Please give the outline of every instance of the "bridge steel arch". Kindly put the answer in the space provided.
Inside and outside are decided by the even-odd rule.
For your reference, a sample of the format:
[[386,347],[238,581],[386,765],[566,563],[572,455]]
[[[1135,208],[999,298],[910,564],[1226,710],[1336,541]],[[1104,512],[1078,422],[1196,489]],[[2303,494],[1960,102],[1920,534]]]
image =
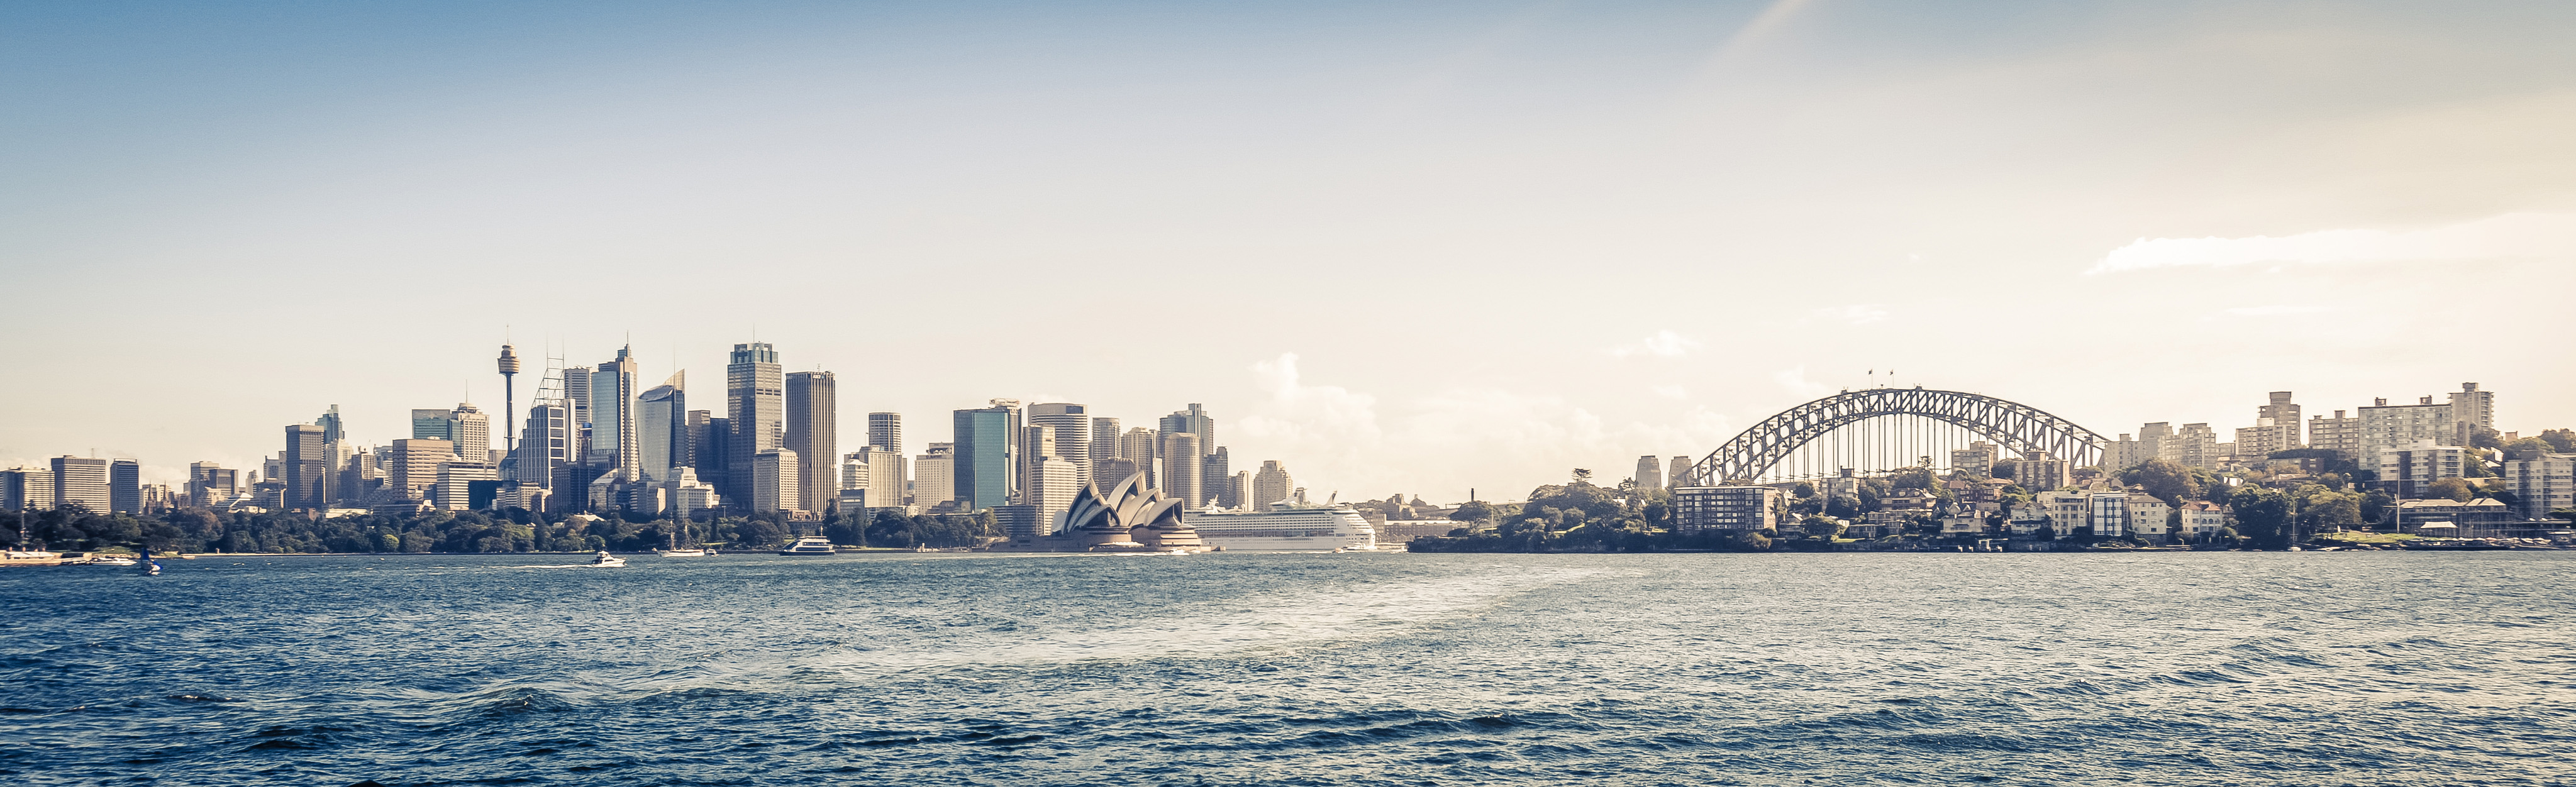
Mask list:
[[2106,441],[2097,433],[2036,408],[1989,396],[1946,390],[1875,388],[1843,392],[1802,404],[1753,425],[1692,466],[1690,484],[1752,483],[1795,451],[1844,427],[1876,418],[1910,416],[1950,423],[1994,442],[2011,457],[2043,451],[2076,467],[2098,464]]

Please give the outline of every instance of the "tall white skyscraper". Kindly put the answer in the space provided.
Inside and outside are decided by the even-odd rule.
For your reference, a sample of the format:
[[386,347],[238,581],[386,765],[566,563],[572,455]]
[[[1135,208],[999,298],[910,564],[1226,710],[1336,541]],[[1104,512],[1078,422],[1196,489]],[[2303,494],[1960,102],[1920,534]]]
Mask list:
[[764,512],[799,510],[799,495],[802,477],[797,455],[792,451],[781,448],[769,448],[755,455],[751,473],[752,499],[753,511]]
[[732,488],[719,488],[720,496],[734,504],[751,505],[761,498],[754,491],[754,460],[761,452],[782,447],[784,435],[784,375],[777,352],[767,343],[734,344],[727,369],[727,421],[731,434],[727,436],[726,482]]
[[827,511],[837,497],[836,468],[831,466],[830,457],[837,456],[837,390],[835,375],[827,370],[787,373],[784,382],[785,431],[781,445],[797,453],[800,458],[811,457],[812,461],[804,468],[799,499],[805,510]]
[[1185,501],[1184,507],[1197,508],[1208,502],[1202,492],[1201,473],[1201,459],[1197,434],[1185,431],[1164,433],[1161,449],[1163,456],[1163,490],[1167,495]]
[[1277,503],[1289,499],[1295,488],[1293,479],[1281,463],[1275,460],[1265,460],[1251,478],[1252,491],[1249,503],[1255,511],[1270,511]]

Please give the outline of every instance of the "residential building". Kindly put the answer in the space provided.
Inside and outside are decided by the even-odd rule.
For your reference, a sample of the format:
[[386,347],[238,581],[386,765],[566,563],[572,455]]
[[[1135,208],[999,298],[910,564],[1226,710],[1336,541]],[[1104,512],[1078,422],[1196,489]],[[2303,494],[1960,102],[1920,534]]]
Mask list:
[[690,411],[686,410],[685,373],[677,370],[660,385],[644,392],[635,403],[638,443],[639,479],[657,481],[667,477],[672,468],[692,465]]
[[2029,453],[2025,458],[2012,461],[2014,482],[2028,490],[2052,490],[2067,486],[2071,480],[2070,470],[2065,460],[2053,457],[2045,450]]
[[2074,490],[2059,489],[2038,492],[2033,499],[2048,519],[2055,538],[2060,539],[2071,537],[2080,528],[2088,526],[2091,522],[2091,505],[2088,493]]
[[1080,477],[1086,481],[1091,477],[1092,420],[1084,405],[1072,403],[1040,403],[1027,406],[1026,423],[1032,426],[1045,426],[1050,428],[1053,445],[1049,454],[1064,459],[1075,467]]
[[1006,504],[1012,467],[1009,446],[1015,441],[1008,431],[1015,412],[999,407],[954,411],[952,463],[950,469],[952,481],[952,499],[957,502],[959,510],[967,512],[997,508]]
[[2480,429],[2494,429],[2494,392],[2480,390],[2478,383],[2464,382],[2461,391],[2450,393],[2448,405],[2452,410],[2451,417],[2456,433],[2444,442],[2450,445],[2469,446],[2475,433]]
[[900,453],[904,450],[901,418],[900,414],[891,412],[872,412],[867,415],[867,445]]
[[2402,501],[2388,508],[2388,522],[2397,532],[2431,536],[2490,537],[2514,525],[2516,518],[2511,508],[2493,498],[2476,498],[2466,502],[2443,498]]
[[0,511],[17,512],[33,512],[49,510],[56,506],[52,472],[49,468],[20,466],[0,472]]
[[2101,538],[2116,538],[2124,536],[2130,532],[2129,507],[2130,494],[2122,491],[2098,491],[2087,494],[2089,523],[2094,536]]
[[918,456],[912,467],[913,480],[909,503],[927,509],[952,500],[955,493],[952,471],[954,456],[954,443],[930,443],[924,453]]
[[[325,427],[311,424],[294,424],[285,427],[286,442],[277,479],[285,483],[283,506],[288,509],[325,509],[334,500],[328,489],[332,476],[325,438]],[[447,411],[439,411],[443,417]]]
[[1642,490],[1662,489],[1665,481],[1660,457],[1653,455],[1641,456],[1638,460],[1633,478],[1638,488]]
[[2432,439],[2419,439],[2408,445],[2383,447],[2378,454],[2377,477],[2381,490],[2401,499],[2428,497],[2431,484],[2442,479],[2463,477],[2464,452],[2460,447],[2437,445]]
[[754,459],[763,452],[784,447],[784,376],[777,353],[769,343],[754,342],[733,345],[727,370],[728,435],[726,441],[727,458],[725,480],[731,487],[719,487],[720,496],[741,504],[752,504],[764,498],[754,494]]
[[1998,447],[1986,441],[1973,441],[1965,448],[1955,449],[1950,452],[1950,467],[1954,470],[1964,470],[1981,476],[1990,474],[2000,455]]
[[110,462],[108,477],[109,497],[109,513],[138,514],[143,512],[142,492],[139,475],[139,463],[129,459],[117,459]]
[[2525,519],[2543,519],[2555,510],[2576,508],[2576,454],[2529,452],[2508,459],[2504,464],[2503,476],[2507,487],[2517,500],[2518,515]]
[[2386,449],[2407,447],[2428,441],[2436,445],[2459,445],[2452,407],[2446,404],[2434,404],[2432,396],[2423,396],[2415,405],[2389,405],[2384,398],[2376,399],[2373,406],[2359,408],[2358,413],[2361,423],[2360,454],[2356,459],[2368,468]]
[[2213,471],[2220,469],[2225,452],[2216,439],[2215,431],[2206,423],[2189,423],[2173,436],[2169,451],[2172,455],[2165,458],[2187,466]]
[[2185,501],[2180,508],[2180,526],[2186,538],[2197,540],[2210,536],[2227,527],[2230,509],[2217,503],[2196,500]]
[[2332,416],[2312,416],[2308,422],[2308,448],[2334,450],[2345,459],[2358,461],[2362,459],[2361,433],[2361,419],[2357,416],[2346,416],[2344,410],[2334,410]]
[[1776,528],[1779,491],[1768,486],[1685,486],[1672,489],[1672,519],[1674,531],[1684,534],[1710,530],[1731,531],[1755,531]]
[[1160,452],[1165,458],[1162,490],[1169,496],[1184,501],[1184,508],[1194,509],[1205,505],[1207,500],[1202,492],[1200,435],[1191,431],[1165,430]]
[[452,440],[416,438],[393,441],[393,456],[389,466],[391,477],[387,488],[397,500],[427,500],[432,486],[437,483],[440,465],[457,461]]
[[2236,452],[2246,462],[2258,464],[2274,452],[2301,448],[2301,407],[2291,401],[2293,394],[2287,390],[2268,393],[2269,402],[2258,407],[2254,426],[2235,429]]
[[769,448],[755,455],[751,474],[753,491],[752,510],[757,512],[798,511],[802,477],[796,452],[781,448]]
[[2170,532],[2169,525],[2174,508],[2159,499],[2141,492],[2134,492],[2129,495],[2126,506],[2125,522],[2130,534],[2146,539],[2151,544],[2164,542]]
[[831,457],[837,456],[837,387],[833,373],[825,371],[787,373],[785,380],[785,432],[781,445],[801,458],[812,458],[801,467],[798,500],[807,507],[799,510],[824,510],[836,499],[838,486]]

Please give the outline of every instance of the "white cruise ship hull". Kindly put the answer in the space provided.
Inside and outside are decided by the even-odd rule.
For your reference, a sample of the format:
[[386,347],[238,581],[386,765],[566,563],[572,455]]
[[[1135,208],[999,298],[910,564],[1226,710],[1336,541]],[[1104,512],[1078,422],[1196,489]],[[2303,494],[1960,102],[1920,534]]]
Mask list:
[[1292,508],[1263,512],[1185,512],[1184,520],[1208,546],[1226,551],[1363,551],[1376,549],[1374,528],[1355,511],[1346,506]]

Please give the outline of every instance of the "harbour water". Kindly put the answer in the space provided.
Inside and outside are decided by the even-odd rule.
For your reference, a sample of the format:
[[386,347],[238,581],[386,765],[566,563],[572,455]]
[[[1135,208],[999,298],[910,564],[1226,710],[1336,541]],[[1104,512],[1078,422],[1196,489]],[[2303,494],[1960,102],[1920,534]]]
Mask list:
[[2474,784],[2548,785],[2576,780],[2576,552],[2452,553],[1418,555],[1374,554],[724,556],[689,560],[636,556],[622,569],[569,568],[580,556],[224,557],[169,561],[155,579],[111,569],[55,568],[0,571],[13,611],[0,625],[0,779],[13,784],[922,784]]

